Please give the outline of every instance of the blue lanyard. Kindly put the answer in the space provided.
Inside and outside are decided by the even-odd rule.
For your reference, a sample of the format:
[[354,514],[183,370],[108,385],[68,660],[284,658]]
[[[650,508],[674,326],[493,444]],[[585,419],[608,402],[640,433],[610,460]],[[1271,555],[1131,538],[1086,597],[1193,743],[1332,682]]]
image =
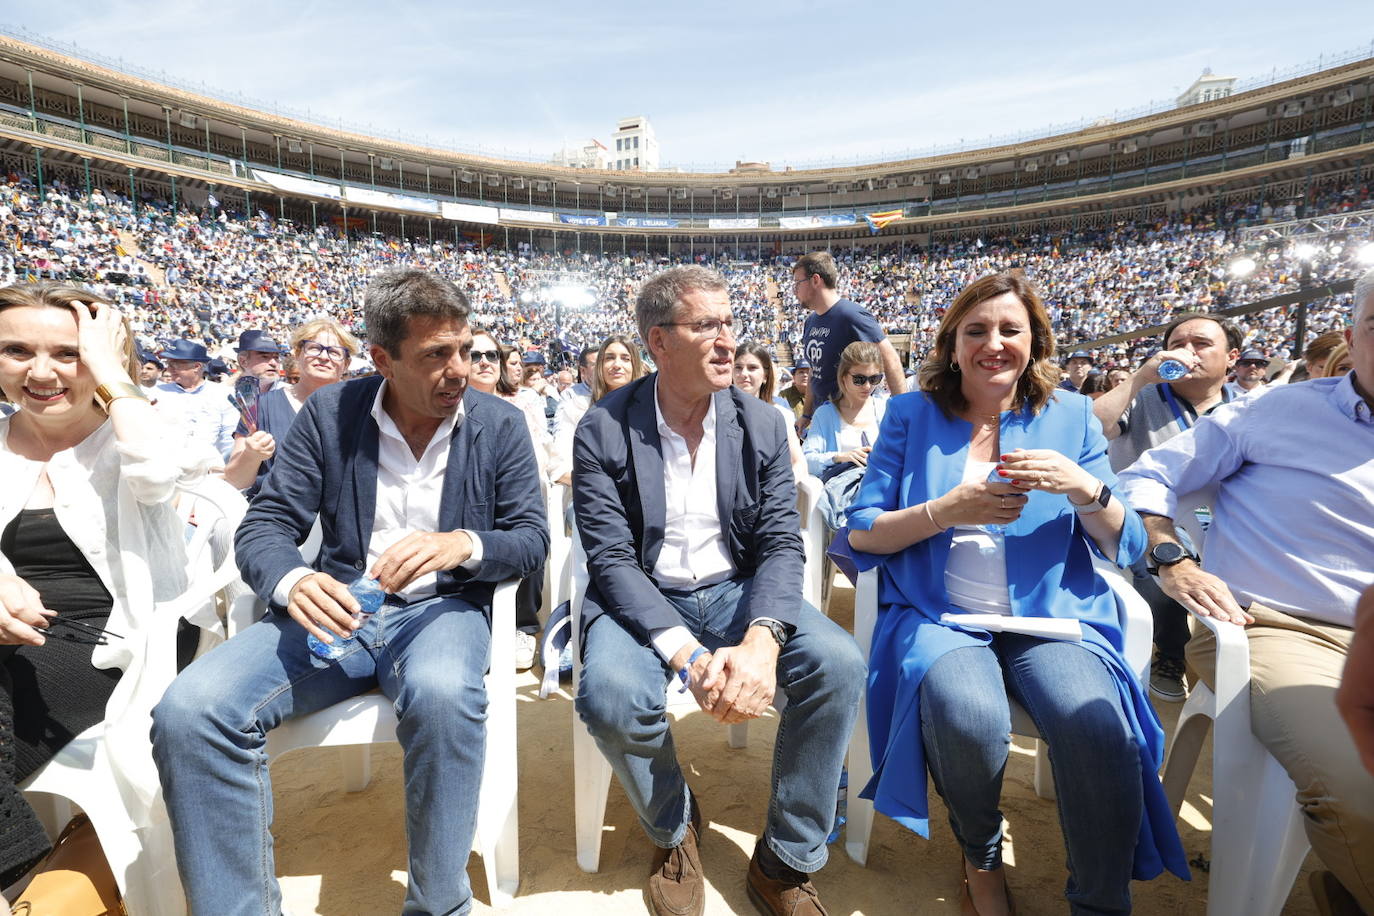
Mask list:
[[1161,386],[1163,397],[1168,404],[1174,416],[1184,430],[1191,428],[1192,420],[1181,408],[1176,399],[1172,391],[1171,386],[1166,383]]

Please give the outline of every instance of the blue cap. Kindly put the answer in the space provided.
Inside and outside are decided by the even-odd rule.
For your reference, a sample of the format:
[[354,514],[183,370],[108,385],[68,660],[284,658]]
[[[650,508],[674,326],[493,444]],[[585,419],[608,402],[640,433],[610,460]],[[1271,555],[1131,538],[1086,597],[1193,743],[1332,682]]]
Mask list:
[[243,332],[240,336],[236,352],[258,352],[279,353],[284,349],[263,330],[249,330]]
[[1082,350],[1078,350],[1071,353],[1068,358],[1070,360],[1078,358],[1083,358],[1092,361],[1093,357],[1089,351]]
[[792,369],[795,373],[796,370],[803,369],[810,370],[812,367],[808,360],[803,357],[795,359]]
[[184,339],[178,339],[161,352],[161,357],[166,360],[182,360],[209,363],[210,358],[206,349],[203,345]]
[[546,361],[543,353],[537,350],[531,350],[525,352],[522,359],[522,363],[526,365],[544,365]]
[[154,363],[159,369],[163,368],[162,362],[157,355],[141,347],[136,347],[136,353],[140,363]]
[[1247,349],[1242,352],[1238,358],[1238,362],[1257,361],[1261,361],[1268,365],[1270,360],[1268,356],[1258,349]]

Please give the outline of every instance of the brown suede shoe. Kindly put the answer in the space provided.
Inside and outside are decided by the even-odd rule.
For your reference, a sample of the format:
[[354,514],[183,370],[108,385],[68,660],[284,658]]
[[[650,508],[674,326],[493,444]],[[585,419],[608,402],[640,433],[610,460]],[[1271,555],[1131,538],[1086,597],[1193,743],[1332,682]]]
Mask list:
[[[818,893],[806,874],[790,868],[765,847],[761,838],[750,860],[746,884],[749,898],[763,916],[828,916],[819,899]],[[780,876],[775,878],[769,875],[761,862],[761,855],[769,859],[769,869]]]
[[690,801],[690,820],[682,842],[676,847],[656,850],[653,869],[644,892],[647,908],[656,916],[701,916],[704,912],[704,878],[698,849],[702,817],[694,794]]
[[1363,916],[1363,911],[1353,896],[1339,881],[1332,872],[1319,870],[1311,873],[1309,877],[1309,886],[1319,913],[1323,916]]

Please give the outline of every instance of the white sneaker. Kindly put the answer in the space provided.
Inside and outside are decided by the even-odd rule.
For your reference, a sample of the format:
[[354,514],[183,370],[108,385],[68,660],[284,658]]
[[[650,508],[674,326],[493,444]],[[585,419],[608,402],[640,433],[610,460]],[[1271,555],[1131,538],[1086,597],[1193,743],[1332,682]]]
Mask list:
[[524,671],[530,669],[533,665],[537,644],[535,634],[517,630],[515,634],[515,667],[517,671]]

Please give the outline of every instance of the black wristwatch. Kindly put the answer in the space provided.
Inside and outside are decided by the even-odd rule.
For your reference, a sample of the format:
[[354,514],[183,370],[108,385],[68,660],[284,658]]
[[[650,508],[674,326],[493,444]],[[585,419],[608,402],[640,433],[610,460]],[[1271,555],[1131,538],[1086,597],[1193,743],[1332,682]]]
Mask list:
[[780,648],[784,646],[789,638],[789,634],[787,628],[781,623],[775,620],[767,619],[759,619],[751,625],[764,627],[768,629]]
[[1197,562],[1199,557],[1179,543],[1173,542],[1163,542],[1151,548],[1148,555],[1149,560],[1152,565],[1147,565],[1147,572],[1151,575],[1157,575],[1161,567],[1174,565],[1186,559]]
[[1105,483],[1101,483],[1100,489],[1095,497],[1083,506],[1070,502],[1076,512],[1083,515],[1096,513],[1107,507],[1112,497],[1112,493],[1110,489]]

